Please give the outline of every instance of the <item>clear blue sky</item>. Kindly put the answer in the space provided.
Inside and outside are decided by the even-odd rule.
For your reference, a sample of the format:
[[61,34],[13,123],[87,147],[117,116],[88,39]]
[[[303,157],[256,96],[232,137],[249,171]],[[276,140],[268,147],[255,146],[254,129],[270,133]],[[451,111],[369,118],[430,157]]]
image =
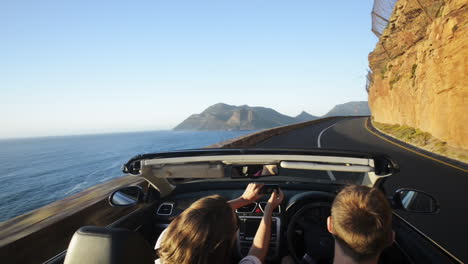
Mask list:
[[370,30],[372,1],[310,1],[258,1],[254,0],[208,1],[83,1],[15,1],[0,1],[0,138],[15,137],[167,129],[172,128],[191,114],[200,112],[210,105],[220,102],[237,105],[266,106],[288,115],[297,115],[303,110],[315,115],[323,115],[336,104],[368,99],[364,88],[368,53],[373,50],[377,40]]

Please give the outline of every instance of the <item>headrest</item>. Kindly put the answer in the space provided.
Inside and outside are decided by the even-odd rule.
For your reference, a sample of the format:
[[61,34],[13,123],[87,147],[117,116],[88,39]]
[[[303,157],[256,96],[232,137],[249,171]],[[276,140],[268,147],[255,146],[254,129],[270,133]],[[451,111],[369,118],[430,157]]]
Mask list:
[[114,264],[129,263],[154,263],[154,251],[144,239],[136,232],[124,229],[89,226],[84,226],[76,231],[69,245],[64,263],[68,264],[87,263],[91,264],[98,263],[110,263]]

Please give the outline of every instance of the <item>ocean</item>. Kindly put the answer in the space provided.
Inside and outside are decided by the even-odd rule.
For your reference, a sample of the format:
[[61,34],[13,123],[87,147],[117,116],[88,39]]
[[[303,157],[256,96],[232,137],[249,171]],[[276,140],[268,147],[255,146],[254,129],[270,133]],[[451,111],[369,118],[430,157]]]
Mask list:
[[254,131],[154,131],[150,132],[141,132],[89,135],[0,140],[0,222],[4,221],[33,210],[81,191],[94,185],[122,176],[121,166],[132,157],[138,154],[176,150],[200,148],[229,139],[253,132]]

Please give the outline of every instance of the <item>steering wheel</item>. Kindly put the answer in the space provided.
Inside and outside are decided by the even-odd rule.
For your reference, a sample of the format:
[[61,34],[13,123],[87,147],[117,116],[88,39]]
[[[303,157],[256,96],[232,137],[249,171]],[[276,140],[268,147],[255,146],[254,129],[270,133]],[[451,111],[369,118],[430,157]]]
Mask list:
[[289,222],[287,230],[287,242],[290,256],[291,256],[297,264],[304,258],[306,254],[316,262],[314,263],[332,263],[334,251],[334,240],[332,236],[328,231],[326,225],[327,218],[330,214],[330,204],[325,202],[314,202],[304,206],[295,213],[294,214]]

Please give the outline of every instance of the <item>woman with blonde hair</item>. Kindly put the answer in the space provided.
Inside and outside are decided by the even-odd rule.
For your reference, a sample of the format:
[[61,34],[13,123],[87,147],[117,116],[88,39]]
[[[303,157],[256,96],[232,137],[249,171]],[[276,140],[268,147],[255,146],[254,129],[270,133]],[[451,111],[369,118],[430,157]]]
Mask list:
[[[210,196],[199,199],[181,214],[174,219],[169,226],[160,236],[156,245],[157,251],[159,258],[155,263],[168,264],[193,264],[230,263],[232,250],[237,238],[237,232],[239,228],[239,220],[235,212],[236,209],[256,201],[262,196],[259,193],[263,184],[257,184],[251,183],[247,187],[243,194],[239,198],[229,201],[224,197],[217,195]],[[263,217],[257,231],[251,248],[247,257],[243,258],[239,263],[246,264],[258,264],[263,262],[266,256],[269,245],[271,228],[271,219],[273,210],[282,202],[284,196],[281,191],[277,192],[275,190],[272,194],[265,208]]]

